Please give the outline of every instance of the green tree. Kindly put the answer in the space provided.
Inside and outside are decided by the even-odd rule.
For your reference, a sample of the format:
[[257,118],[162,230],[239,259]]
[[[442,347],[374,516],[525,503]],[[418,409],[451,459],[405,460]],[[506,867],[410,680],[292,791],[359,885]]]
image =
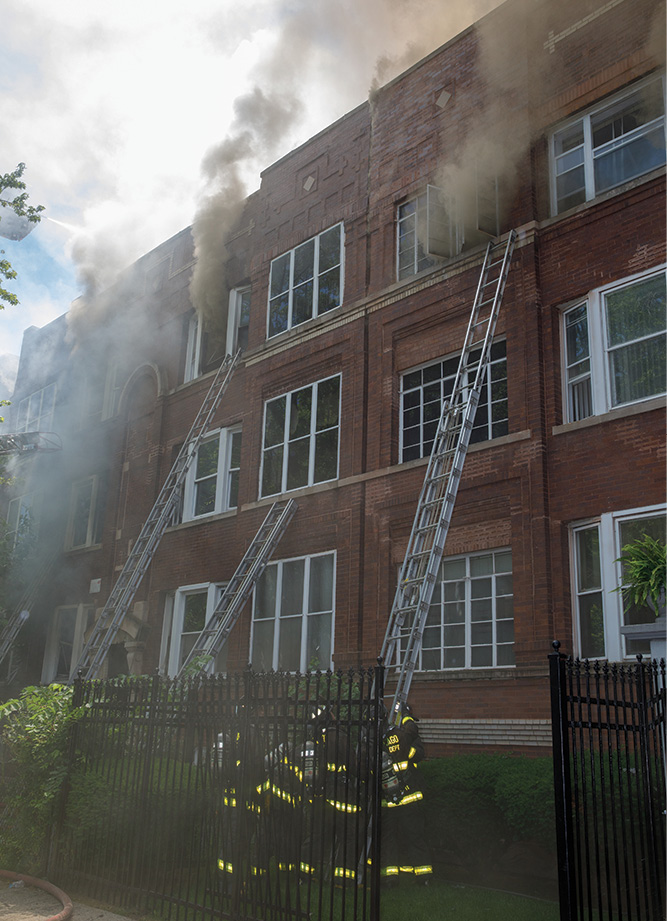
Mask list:
[[[2,210],[9,208],[16,216],[24,218],[33,223],[37,223],[41,220],[40,212],[44,210],[44,206],[33,206],[28,204],[29,195],[26,191],[26,184],[22,178],[25,168],[25,163],[19,163],[17,167],[11,172],[0,176],[0,222],[2,218]],[[6,258],[0,258],[0,309],[4,309],[6,304],[14,306],[19,303],[17,296],[4,287],[4,282],[10,281],[16,278],[16,272]],[[4,257],[4,251],[0,249],[0,256]]]

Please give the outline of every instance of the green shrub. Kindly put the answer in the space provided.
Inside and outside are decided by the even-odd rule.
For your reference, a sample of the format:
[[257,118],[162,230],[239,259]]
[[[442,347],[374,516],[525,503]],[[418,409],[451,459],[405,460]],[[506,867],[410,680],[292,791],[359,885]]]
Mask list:
[[532,758],[491,753],[483,754],[458,755],[426,761],[420,765],[427,807],[428,834],[435,852],[453,851],[468,866],[482,867],[500,853],[510,841],[527,841],[551,851],[555,850],[555,830],[552,762],[550,758]]
[[5,816],[0,828],[0,864],[17,871],[34,872],[41,869],[57,796],[67,775],[69,735],[70,726],[81,714],[72,707],[73,688],[54,684],[46,687],[26,687],[18,699],[10,700],[0,706],[2,744],[8,749],[11,761],[11,773],[2,791],[5,807]]

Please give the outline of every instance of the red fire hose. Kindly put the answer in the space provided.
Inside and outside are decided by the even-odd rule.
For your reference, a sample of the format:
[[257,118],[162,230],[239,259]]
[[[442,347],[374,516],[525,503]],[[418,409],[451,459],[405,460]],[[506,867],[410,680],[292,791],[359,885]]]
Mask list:
[[73,909],[73,905],[71,899],[61,890],[49,882],[26,875],[4,870],[0,870],[0,878],[3,878],[17,881],[21,880],[26,884],[43,890],[52,895],[61,902],[63,909],[58,913],[48,918],[43,919],[43,921],[67,921],[71,916]]

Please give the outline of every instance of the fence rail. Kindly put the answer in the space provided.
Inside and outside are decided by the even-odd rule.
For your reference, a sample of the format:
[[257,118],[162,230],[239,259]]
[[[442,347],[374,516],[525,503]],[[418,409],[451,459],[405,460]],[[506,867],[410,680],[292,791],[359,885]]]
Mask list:
[[555,642],[550,667],[560,900],[562,921],[664,921],[665,911],[665,663],[643,659],[627,664],[572,659],[559,653],[559,643]]
[[379,921],[379,829],[378,754],[381,735],[382,668],[366,672],[305,675],[241,675],[174,682],[159,678],[76,682],[73,705],[82,709],[72,737],[70,776],[54,827],[49,872],[75,890],[119,906],[155,913],[168,921],[221,918],[284,919],[339,919]]

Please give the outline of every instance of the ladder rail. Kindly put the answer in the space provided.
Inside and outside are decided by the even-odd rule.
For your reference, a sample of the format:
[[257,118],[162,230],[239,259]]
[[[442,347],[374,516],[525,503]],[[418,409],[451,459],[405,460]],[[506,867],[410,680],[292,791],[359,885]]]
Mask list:
[[21,629],[28,619],[35,600],[44,583],[51,572],[56,560],[60,554],[59,548],[49,556],[36,579],[32,580],[21,596],[13,612],[0,635],[0,665],[2,663],[11,649]]
[[[389,666],[399,654],[398,677],[389,719],[396,722],[402,705],[406,702],[421,648],[429,609],[442,559],[483,383],[489,367],[492,344],[516,238],[516,231],[511,231],[506,241],[488,244],[479,279],[450,398],[443,402],[439,423],[421,490],[380,655],[382,660]],[[494,254],[504,246],[503,258],[495,259]],[[471,353],[478,351],[480,355],[471,363]]]
[[113,588],[73,671],[73,676],[83,669],[83,678],[90,679],[95,677],[125,617],[143,577],[150,564],[162,537],[172,517],[174,507],[178,500],[178,491],[196,455],[197,450],[210,425],[238,363],[241,353],[239,348],[234,355],[226,355],[215,376],[167,477]]
[[208,661],[199,663],[196,671],[212,671],[215,659],[220,652],[239,617],[254,586],[266,568],[273,552],[297,509],[296,501],[292,499],[283,504],[277,502],[273,504],[233,575],[225,587],[211,616],[177,674],[177,681],[193,670],[193,665],[199,657],[205,657]]

